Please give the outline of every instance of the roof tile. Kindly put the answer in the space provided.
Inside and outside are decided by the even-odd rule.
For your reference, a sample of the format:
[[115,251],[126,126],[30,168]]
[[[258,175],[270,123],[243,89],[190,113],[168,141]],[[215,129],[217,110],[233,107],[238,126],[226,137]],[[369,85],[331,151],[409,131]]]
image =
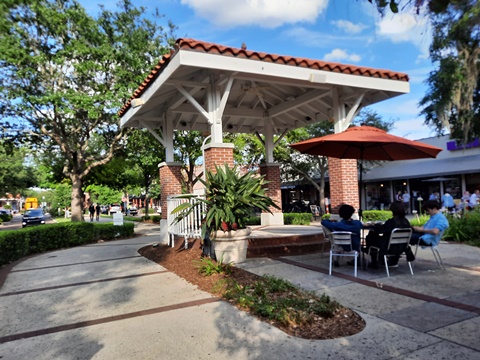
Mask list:
[[188,38],[178,38],[175,44],[175,51],[171,50],[169,54],[164,55],[143,82],[137,89],[129,100],[118,113],[120,117],[124,115],[131,105],[131,100],[140,96],[153,82],[168,64],[175,52],[179,50],[183,50],[194,51],[225,56],[236,57],[268,62],[315,69],[339,73],[350,74],[369,77],[389,79],[403,81],[409,81],[408,75],[404,73],[395,72],[388,70],[336,63],[289,56],[285,56],[247,50],[239,48],[235,48]]

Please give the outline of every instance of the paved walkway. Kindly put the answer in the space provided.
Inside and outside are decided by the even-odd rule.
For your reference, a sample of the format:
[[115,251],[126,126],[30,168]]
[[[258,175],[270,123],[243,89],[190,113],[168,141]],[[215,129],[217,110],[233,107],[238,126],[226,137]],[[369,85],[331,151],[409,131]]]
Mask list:
[[138,255],[137,250],[158,240],[158,226],[137,225],[137,231],[145,235],[132,239],[101,243],[42,254],[25,260],[13,267],[0,291],[0,359],[7,359],[301,359],[476,359],[480,358],[478,335],[480,328],[480,249],[460,245],[442,244],[440,249],[447,267],[446,271],[437,269],[429,250],[423,250],[415,264],[415,276],[411,276],[405,263],[392,270],[390,279],[380,270],[360,270],[358,279],[353,277],[353,269],[345,265],[335,269],[334,277],[327,274],[328,257],[314,254],[276,259],[250,259],[240,266],[256,274],[268,274],[287,279],[308,290],[327,294],[358,312],[366,321],[367,327],[358,335],[332,340],[305,340],[292,337],[269,325],[254,318],[188,283],[182,279]]

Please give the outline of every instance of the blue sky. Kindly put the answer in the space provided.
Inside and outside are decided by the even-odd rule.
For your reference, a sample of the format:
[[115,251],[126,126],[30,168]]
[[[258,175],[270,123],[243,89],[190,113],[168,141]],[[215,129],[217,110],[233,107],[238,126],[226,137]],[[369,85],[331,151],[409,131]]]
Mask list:
[[[424,119],[418,116],[419,110],[417,104],[426,92],[424,81],[433,67],[427,56],[431,38],[430,31],[425,17],[414,15],[413,11],[394,15],[387,13],[382,19],[368,0],[155,0],[136,0],[134,4],[144,6],[152,12],[155,7],[178,27],[177,37],[187,37],[239,48],[244,42],[250,50],[379,68],[408,73],[410,77],[411,92],[371,107],[385,119],[395,120],[395,128],[391,133],[413,139],[419,139],[436,135],[423,123]],[[98,2],[90,0],[79,0],[91,14],[98,13]],[[116,1],[102,1],[106,8],[114,9]]]

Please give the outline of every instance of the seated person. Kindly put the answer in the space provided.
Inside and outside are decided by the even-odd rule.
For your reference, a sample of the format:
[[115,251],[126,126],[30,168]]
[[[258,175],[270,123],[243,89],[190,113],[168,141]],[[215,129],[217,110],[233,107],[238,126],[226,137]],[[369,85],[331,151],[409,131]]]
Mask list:
[[[363,227],[362,222],[358,220],[354,220],[351,218],[355,211],[355,209],[350,205],[344,204],[339,207],[339,216],[342,218],[340,222],[335,222],[328,220],[322,220],[322,225],[332,231],[345,231],[352,232],[352,248],[358,252],[360,248],[360,232]],[[349,250],[347,247],[345,250]],[[353,260],[351,263],[353,264]]]
[[449,227],[448,221],[440,210],[441,209],[440,204],[436,201],[428,201],[424,204],[424,208],[430,216],[430,219],[422,226],[414,226],[413,229],[414,231],[411,239],[410,244],[415,245],[418,243],[421,246],[436,246],[440,241],[440,234]]
[[[378,269],[378,255],[383,256],[386,251],[392,230],[396,228],[411,228],[410,222],[406,219],[404,208],[400,202],[391,203],[390,210],[392,212],[393,218],[389,219],[383,224],[377,224],[370,228],[368,235],[366,237],[366,243],[367,251],[372,246],[380,248],[380,254],[377,254],[376,248],[371,250],[371,261],[368,265],[368,267]],[[389,261],[388,266],[396,266],[398,262],[400,255],[396,256],[390,256],[388,260]],[[395,253],[395,246],[402,246],[400,245],[391,245],[390,250]],[[408,255],[410,256],[414,254],[413,253]]]

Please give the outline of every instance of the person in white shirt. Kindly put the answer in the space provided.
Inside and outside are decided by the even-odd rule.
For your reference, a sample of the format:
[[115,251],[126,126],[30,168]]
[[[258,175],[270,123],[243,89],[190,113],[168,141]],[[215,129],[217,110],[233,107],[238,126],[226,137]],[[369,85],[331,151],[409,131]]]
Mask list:
[[410,198],[410,194],[406,191],[405,191],[402,197],[403,202],[403,206],[405,210],[405,214],[408,214],[409,212]]
[[478,201],[480,200],[480,190],[475,190],[474,194],[473,192],[469,200],[469,205],[472,209],[473,208],[478,205]]

